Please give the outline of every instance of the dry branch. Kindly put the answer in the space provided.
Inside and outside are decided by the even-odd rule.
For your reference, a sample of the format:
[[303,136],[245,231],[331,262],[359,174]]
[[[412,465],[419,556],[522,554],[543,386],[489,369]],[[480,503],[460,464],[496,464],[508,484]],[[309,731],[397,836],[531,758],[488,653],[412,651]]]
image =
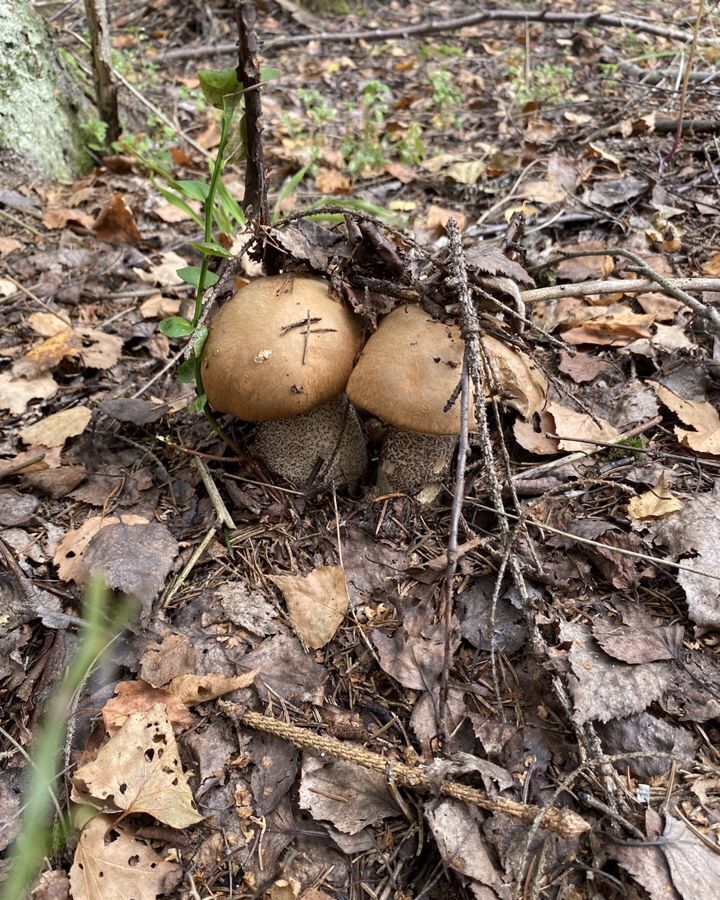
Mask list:
[[[487,10],[467,16],[426,22],[402,27],[348,32],[318,32],[281,37],[265,42],[264,52],[313,41],[336,42],[346,43],[359,41],[376,42],[395,38],[402,39],[457,30],[493,21],[526,22],[538,22],[552,24],[565,24],[589,27],[599,25],[614,28],[627,28],[636,33],[641,32],[674,39],[689,44],[693,36],[686,31],[630,16],[600,13],[558,12],[539,10]],[[235,43],[222,43],[171,51],[157,57],[163,61],[176,60],[231,53],[236,51]],[[710,38],[699,38],[698,43],[715,46],[719,43]]]
[[317,734],[308,730],[256,712],[241,712],[237,705],[226,701],[219,701],[218,705],[236,724],[269,734],[290,742],[300,749],[309,751],[321,757],[326,756],[347,761],[366,769],[390,775],[396,783],[422,793],[427,793],[436,789],[442,795],[472,804],[494,813],[502,813],[525,822],[532,822],[540,816],[542,826],[567,838],[584,833],[590,826],[581,816],[567,808],[539,807],[502,798],[493,800],[480,790],[458,782],[443,779],[437,788],[426,772],[421,767],[413,767],[333,738]]

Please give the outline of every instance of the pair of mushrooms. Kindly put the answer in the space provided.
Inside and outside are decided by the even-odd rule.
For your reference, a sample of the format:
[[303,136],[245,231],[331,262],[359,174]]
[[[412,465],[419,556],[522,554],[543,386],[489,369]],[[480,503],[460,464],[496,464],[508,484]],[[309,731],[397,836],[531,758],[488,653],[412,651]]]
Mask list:
[[[353,369],[362,340],[363,322],[330,294],[327,283],[317,278],[282,275],[257,279],[241,289],[222,308],[211,323],[202,359],[202,381],[209,402],[215,409],[257,424],[254,451],[271,470],[292,482],[303,483],[312,478],[319,484],[352,484],[360,479],[367,465],[365,440],[355,407],[368,411],[389,426],[382,452],[377,484],[381,490],[413,491],[438,478],[450,463],[460,426],[459,402],[444,410],[460,379],[464,345],[458,326],[436,322],[417,305],[399,307],[383,319],[377,331],[369,339]],[[493,345],[493,366],[498,374]]]

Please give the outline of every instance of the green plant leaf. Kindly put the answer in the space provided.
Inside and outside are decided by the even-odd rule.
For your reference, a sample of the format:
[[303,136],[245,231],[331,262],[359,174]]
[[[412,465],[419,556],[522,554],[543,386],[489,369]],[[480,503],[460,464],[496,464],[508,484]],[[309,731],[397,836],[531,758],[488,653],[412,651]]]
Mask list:
[[232,254],[219,243],[212,241],[206,242],[190,242],[190,245],[205,255],[217,257],[230,258]]
[[193,351],[194,355],[199,361],[208,335],[208,329],[206,325],[202,325],[198,330],[196,340],[193,346]]
[[310,166],[310,162],[298,170],[295,174],[285,181],[278,195],[273,212],[273,221],[277,220],[281,214],[281,205],[286,198],[294,191],[304,178]]
[[[197,288],[199,287],[200,276],[202,271],[201,267],[195,266],[179,268],[176,273],[181,280]],[[206,271],[203,287],[204,289],[214,284],[218,281],[218,276],[212,272]]]
[[225,99],[230,96],[240,94],[244,88],[238,80],[235,68],[227,68],[220,70],[201,69],[197,72],[201,88],[208,103],[219,109],[223,109],[225,105]]
[[202,217],[197,213],[178,195],[174,192],[164,188],[157,184],[155,184],[156,189],[169,203],[186,213],[198,226],[202,228],[204,223]]
[[209,184],[205,182],[197,180],[179,180],[176,183],[178,189],[186,196],[190,198],[201,202],[205,202],[207,198],[209,190]]
[[174,338],[189,336],[193,332],[194,328],[193,323],[184,317],[176,316],[171,316],[161,321],[158,326],[158,330],[167,337]]
[[184,361],[177,369],[177,377],[179,382],[185,384],[194,382],[196,379],[196,374],[199,361],[197,357],[192,357]]
[[281,70],[279,68],[268,66],[270,67],[261,67],[260,72],[260,78],[263,82],[271,80],[277,78],[281,74]]
[[190,412],[199,412],[203,410],[207,403],[207,397],[205,393],[198,396],[193,402],[190,406]]
[[246,223],[246,217],[240,205],[230,193],[227,188],[220,179],[217,186],[216,199],[218,204],[222,209],[226,216],[235,221],[236,225],[240,228],[244,227]]

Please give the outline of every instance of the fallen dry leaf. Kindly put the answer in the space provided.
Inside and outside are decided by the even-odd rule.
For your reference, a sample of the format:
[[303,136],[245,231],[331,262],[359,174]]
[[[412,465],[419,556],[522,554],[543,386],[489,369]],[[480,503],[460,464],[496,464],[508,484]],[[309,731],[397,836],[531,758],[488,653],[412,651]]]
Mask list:
[[51,337],[71,327],[71,322],[67,314],[59,314],[47,312],[34,312],[29,315],[27,319],[27,324],[38,334],[44,337]]
[[660,844],[660,848],[668,863],[673,883],[684,900],[716,900],[720,881],[720,857],[715,851],[713,846],[708,846],[685,822],[666,813],[663,840]]
[[548,385],[547,381],[537,365],[527,354],[489,335],[482,335],[481,341],[486,352],[500,392],[500,402],[515,409],[526,419],[543,408],[547,397]]
[[182,768],[174,735],[164,705],[156,704],[150,711],[132,714],[116,734],[101,747],[95,760],[78,769],[73,780],[75,789],[114,809],[135,813],[148,813],[161,822],[174,828],[184,828],[203,819],[194,806],[192,795]]
[[628,505],[628,511],[631,518],[638,520],[663,518],[682,509],[682,502],[670,492],[668,485],[667,474],[663,472],[654,487],[650,490],[631,499]]
[[116,734],[131,714],[149,712],[155,705],[160,704],[165,707],[170,722],[175,725],[193,724],[194,718],[181,698],[175,696],[167,689],[153,687],[143,680],[139,680],[118,682],[115,688],[115,696],[108,700],[102,710],[103,720],[107,733],[111,736]]
[[481,897],[509,897],[507,886],[503,884],[501,872],[493,861],[493,855],[482,830],[482,817],[476,809],[471,806],[452,799],[429,802],[425,808],[425,815],[443,860],[449,867],[483,887],[483,892],[475,895]]
[[228,676],[221,674],[215,674],[199,675],[187,674],[176,677],[167,685],[167,690],[185,704],[189,706],[209,701],[232,691],[249,687],[254,681],[260,669],[254,669],[248,672],[235,676]]
[[570,376],[575,383],[579,384],[591,381],[608,368],[608,363],[589,353],[576,352],[573,356],[563,349],[559,354],[559,363],[558,367],[560,371]]
[[183,283],[176,273],[178,268],[182,268],[188,265],[185,259],[172,251],[167,251],[161,255],[161,262],[150,267],[148,271],[138,268],[133,269],[134,273],[144,282],[148,284],[157,284],[161,286],[177,286]]
[[140,659],[140,677],[146,681],[154,687],[166,686],[177,675],[194,672],[196,668],[196,651],[188,635],[170,632],[162,634],[159,638],[150,641]]
[[707,402],[687,400],[668,388],[654,381],[649,381],[661,402],[680,418],[685,424],[691,426],[695,430],[689,431],[676,426],[674,430],[680,444],[702,453],[720,455],[720,415],[713,405]]
[[562,623],[560,631],[562,641],[570,644],[569,659],[573,677],[568,681],[575,708],[574,718],[578,725],[593,719],[603,722],[641,712],[652,703],[662,696],[671,680],[672,670],[669,663],[663,661],[638,665],[623,665],[599,649],[586,626],[578,624]]
[[80,352],[74,339],[74,334],[71,328],[66,327],[46,339],[40,344],[32,348],[13,364],[13,374],[18,376],[31,377],[38,375],[51,369],[58,365],[63,359],[78,356]]
[[576,412],[556,403],[549,403],[546,410],[553,418],[555,422],[555,428],[554,433],[560,437],[558,448],[572,452],[590,452],[596,450],[598,445],[592,441],[610,442],[619,436],[619,432],[609,423],[601,419],[594,420],[589,414]]
[[141,238],[132,210],[121,193],[114,192],[99,212],[91,230],[103,241],[132,245],[137,244]]
[[344,571],[341,566],[318,567],[305,576],[297,575],[269,576],[271,581],[281,590],[286,602],[291,623],[298,636],[312,649],[318,649],[330,641],[342,622],[349,604]]
[[467,219],[466,215],[463,212],[434,205],[430,205],[425,213],[416,224],[428,230],[436,237],[441,237],[445,232],[445,227],[449,218],[453,218],[457,223],[459,232],[464,229]]
[[559,203],[567,199],[567,193],[563,187],[550,179],[543,180],[530,180],[522,184],[515,195],[528,200],[534,203],[549,204]]
[[347,194],[351,188],[351,182],[349,178],[345,173],[332,169],[321,169],[317,174],[315,178],[315,183],[317,190],[324,194],[330,195],[339,194]]
[[562,332],[562,339],[571,346],[589,343],[604,346],[623,346],[639,338],[650,338],[650,327],[653,322],[651,315],[634,313],[628,310],[611,307],[602,312],[591,308],[586,308],[582,324]]
[[356,834],[369,824],[398,814],[398,808],[391,796],[385,775],[346,761],[323,759],[307,754],[303,760],[299,796],[300,807],[309,810],[314,819],[329,821],[340,831],[346,834]]
[[130,524],[121,521],[103,528],[91,538],[83,554],[83,562],[88,570],[100,574],[110,588],[138,598],[143,603],[143,613],[149,613],[152,602],[164,586],[166,577],[178,552],[178,544],[165,525],[155,522]]
[[56,230],[63,229],[70,224],[78,225],[90,230],[93,225],[93,217],[79,209],[59,207],[54,207],[46,210],[42,217],[42,222],[45,227],[51,230]]
[[168,224],[172,224],[186,221],[190,221],[192,217],[186,212],[173,204],[166,202],[160,202],[154,206],[153,213],[164,222]]
[[0,409],[5,409],[14,415],[21,415],[25,412],[30,401],[36,399],[48,399],[54,395],[58,389],[58,385],[50,374],[45,373],[32,378],[16,378],[8,372],[0,373]]
[[[698,572],[678,571],[677,581],[684,589],[688,605],[689,616],[696,624],[713,628],[720,626],[720,582],[717,578],[720,568],[720,493],[717,489],[712,492],[697,494],[693,499],[688,501],[678,514],[658,524],[655,530],[654,539],[666,546],[672,559],[681,562]],[[707,577],[703,572],[707,573],[712,577]]]
[[93,537],[103,528],[122,522],[129,524],[138,524],[147,523],[147,519],[140,516],[124,514],[119,517],[113,516],[109,517],[95,516],[87,518],[82,525],[75,529],[70,529],[59,543],[53,558],[53,562],[58,569],[58,574],[62,581],[73,581],[78,584],[84,584],[88,574],[88,569],[83,560],[83,553]]
[[547,437],[547,433],[555,433],[555,421],[547,410],[543,410],[539,415],[539,423],[537,431],[533,422],[518,419],[513,425],[513,432],[519,445],[530,452],[537,455],[556,455],[559,451],[559,443],[557,439]]
[[22,247],[22,244],[17,240],[13,238],[2,236],[0,236],[0,256],[4,256],[9,254]]
[[123,340],[120,336],[109,334],[98,329],[80,326],[74,330],[78,338],[83,365],[88,368],[94,368],[103,370],[108,369],[115,365],[120,358],[122,352]]
[[139,307],[139,311],[143,318],[158,318],[160,319],[179,314],[181,305],[181,301],[178,299],[164,297],[161,293],[150,295]]
[[75,406],[49,416],[34,424],[21,429],[20,436],[23,442],[34,446],[51,447],[62,446],[68,438],[76,436],[82,433],[89,423],[92,415],[90,409],[84,406]]
[[125,824],[117,826],[113,817],[100,814],[86,824],[79,837],[70,874],[70,883],[73,900],[107,900],[111,898],[137,898],[141,900],[152,900],[175,891],[182,877],[182,867],[175,863],[166,861],[147,844],[135,838]]
[[[613,259],[601,252],[595,255],[562,260],[558,265],[556,270],[559,278],[573,282],[577,282],[589,279],[599,279],[607,276],[613,269]],[[571,245],[567,245],[562,248],[563,252],[589,251],[594,250],[602,251],[606,248],[604,242],[595,240]]]

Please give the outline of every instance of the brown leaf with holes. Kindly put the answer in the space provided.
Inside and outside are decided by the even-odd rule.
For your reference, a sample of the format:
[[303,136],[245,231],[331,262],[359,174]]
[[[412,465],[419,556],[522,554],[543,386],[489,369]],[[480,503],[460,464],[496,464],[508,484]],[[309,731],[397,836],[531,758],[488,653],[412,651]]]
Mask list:
[[176,891],[182,877],[182,867],[176,863],[166,861],[147,844],[134,837],[133,832],[125,823],[119,826],[111,816],[99,815],[90,820],[83,829],[79,837],[70,874],[70,882],[73,900],[107,900],[111,898],[137,898],[141,900],[152,900]]
[[109,587],[140,599],[145,614],[149,613],[152,602],[164,586],[166,577],[178,552],[178,544],[166,526],[157,522],[130,524],[122,521],[102,529],[92,537],[83,554],[83,561],[90,571],[100,574]]
[[59,578],[64,581],[73,581],[78,584],[84,584],[88,575],[88,569],[82,558],[85,550],[93,537],[103,528],[122,522],[129,524],[147,523],[147,518],[139,516],[126,514],[118,517],[112,516],[108,517],[98,516],[89,517],[77,528],[68,531],[58,545],[52,562],[57,566]]
[[203,819],[194,806],[192,795],[183,771],[175,739],[165,706],[157,703],[147,712],[131,714],[117,734],[101,747],[95,760],[78,769],[73,779],[74,789],[98,802],[103,808],[133,813],[147,813],[161,822],[174,828],[184,828]]
[[118,682],[115,688],[115,696],[108,700],[102,710],[103,720],[107,733],[111,736],[117,733],[131,715],[137,713],[146,713],[159,703],[165,707],[170,722],[176,725],[191,725],[194,718],[183,701],[166,689],[153,687],[143,680]]

